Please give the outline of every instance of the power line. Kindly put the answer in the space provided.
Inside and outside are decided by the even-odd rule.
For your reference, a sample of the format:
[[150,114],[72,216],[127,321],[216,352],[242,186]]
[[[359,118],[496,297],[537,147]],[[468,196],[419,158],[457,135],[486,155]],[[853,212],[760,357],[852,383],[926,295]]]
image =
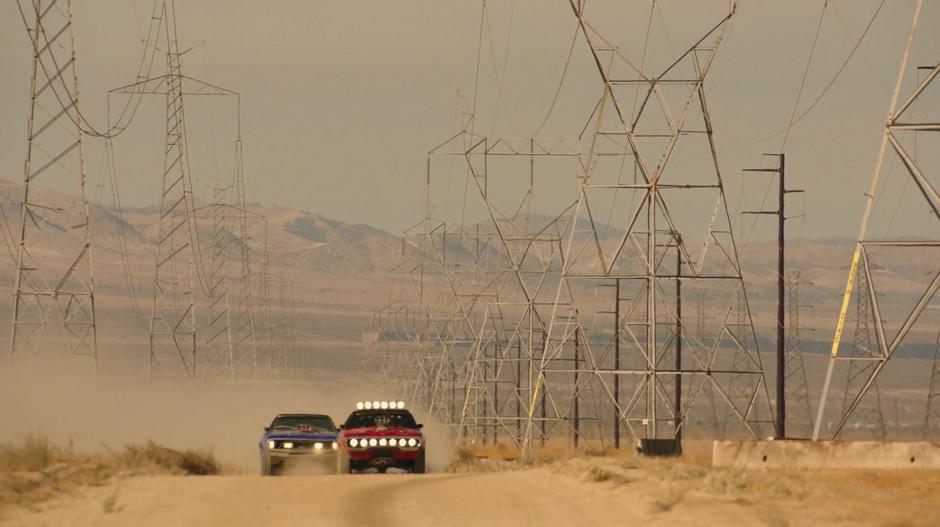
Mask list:
[[815,33],[805,67],[802,74],[800,84],[787,126],[784,131],[785,135],[779,151],[784,152],[789,135],[789,133],[792,128],[797,110],[802,96],[815,53],[816,46],[818,41],[828,5],[828,0],[824,0],[823,5],[818,21]]
[[532,135],[532,137],[538,137],[551,116],[558,100],[566,78],[580,30],[579,26],[576,22],[574,30],[564,66],[552,100],[544,117],[539,125]]
[[[78,108],[74,108],[75,116],[71,115],[69,107],[56,87],[56,83],[60,83],[67,100],[71,100],[72,96],[64,78],[59,74],[50,75],[46,65],[42,64],[42,70],[48,82],[48,86],[66,115],[79,129],[83,133],[90,136],[104,138],[117,136],[124,131],[136,115],[142,99],[142,93],[138,95],[135,103],[133,97],[129,98],[119,115],[118,121],[103,132],[97,130],[85,117]],[[138,79],[147,77],[151,71],[156,53],[156,45],[150,46],[151,37],[156,38],[152,23],[144,45],[144,52],[139,63],[137,75]],[[51,42],[47,33],[43,33],[43,45],[41,49],[39,40],[32,42],[34,53],[38,54],[52,47],[59,34],[53,36]],[[60,65],[56,57],[50,56],[53,71],[60,72],[67,68],[68,64]],[[30,26],[20,0],[17,0],[17,6],[21,19],[28,30]],[[155,0],[152,20],[156,19],[156,11],[160,0]],[[133,104],[133,109],[125,122],[121,125],[121,119],[125,116]],[[149,60],[147,58],[147,49],[153,47]],[[71,26],[70,11],[68,25]]]
[[[855,54],[877,18],[886,0],[882,0],[877,7],[869,21],[865,29],[854,44],[850,52],[843,61],[840,66],[823,89],[812,102],[797,116],[795,116],[799,101],[799,95],[788,124],[786,127],[771,135],[754,141],[755,142],[761,142],[769,140],[784,134],[784,140],[780,150],[782,151],[788,139],[790,130],[811,112],[825,96],[841,75]],[[804,87],[801,83],[801,92]]]

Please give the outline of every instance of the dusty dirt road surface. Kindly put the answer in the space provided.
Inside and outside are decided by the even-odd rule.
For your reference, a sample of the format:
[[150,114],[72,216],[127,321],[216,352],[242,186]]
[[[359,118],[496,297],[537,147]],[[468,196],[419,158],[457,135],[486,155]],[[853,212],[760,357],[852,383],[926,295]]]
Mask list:
[[754,525],[776,527],[829,525],[940,526],[940,472],[796,472],[719,470],[690,463],[628,459],[576,458],[516,470],[418,475],[399,474],[338,476],[324,475],[265,478],[258,476],[214,476],[208,477],[148,476],[114,480],[103,486],[75,490],[72,494],[37,505],[33,511],[21,508],[5,511],[1,524],[27,527],[52,526],[106,527],[111,526],[157,527],[174,526],[287,526],[308,525],[353,526],[542,526],[546,525],[741,526]]

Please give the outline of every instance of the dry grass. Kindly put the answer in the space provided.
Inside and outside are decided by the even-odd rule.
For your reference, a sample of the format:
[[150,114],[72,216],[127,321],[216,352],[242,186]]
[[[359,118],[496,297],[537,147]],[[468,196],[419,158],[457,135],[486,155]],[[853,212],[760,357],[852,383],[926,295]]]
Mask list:
[[[573,456],[547,464],[550,470],[591,483],[645,497],[651,514],[669,514],[677,508],[687,509],[718,503],[750,510],[758,523],[771,527],[787,527],[793,518],[799,518],[798,524],[817,524],[840,523],[858,525],[884,525],[933,526],[940,525],[940,495],[936,490],[940,484],[940,471],[906,471],[798,470],[794,469],[750,470],[711,467],[703,464],[698,459],[670,458]],[[840,503],[839,507],[829,506],[834,502]]]
[[682,501],[685,491],[683,488],[676,486],[669,486],[664,491],[659,493],[653,500],[651,504],[652,513],[661,513],[670,511]]
[[[78,453],[70,443],[63,446],[54,444],[43,434],[29,434],[17,442],[0,443],[0,510],[7,506],[16,505],[33,508],[40,502],[61,494],[69,494],[84,486],[101,486],[115,479],[144,474],[209,475],[222,473],[222,468],[211,453],[193,450],[177,451],[149,441],[141,445],[126,445],[121,450],[95,454]],[[103,507],[114,509],[114,503],[107,504]],[[116,502],[117,491],[113,496]]]
[[142,445],[126,445],[121,457],[126,465],[140,467],[151,467],[158,471],[172,474],[195,475],[215,475],[222,472],[221,466],[209,452],[193,450],[177,451],[148,441]]
[[467,473],[490,472],[512,470],[520,466],[518,461],[510,461],[499,458],[492,458],[476,456],[471,451],[457,449],[445,469],[445,472],[452,473]]
[[776,527],[831,524],[888,526],[897,525],[932,527],[940,525],[940,471],[886,471],[773,469],[751,470],[712,467],[701,452],[680,458],[653,458],[634,455],[624,451],[570,451],[566,454],[536,457],[535,461],[481,459],[467,454],[456,456],[450,471],[470,472],[502,470],[547,470],[557,477],[572,478],[585,484],[603,486],[603,492],[626,493],[644,501],[650,514],[679,518],[698,510],[732,510],[751,518],[755,524]]

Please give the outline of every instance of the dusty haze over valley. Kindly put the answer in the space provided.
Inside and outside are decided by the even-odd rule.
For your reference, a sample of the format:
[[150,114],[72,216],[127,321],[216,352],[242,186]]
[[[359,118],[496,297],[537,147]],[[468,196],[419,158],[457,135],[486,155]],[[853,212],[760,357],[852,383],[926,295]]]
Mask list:
[[0,526],[300,525],[576,525],[937,526],[940,522],[940,169],[940,0],[428,0],[337,2],[214,0],[12,0],[0,9],[0,325]]

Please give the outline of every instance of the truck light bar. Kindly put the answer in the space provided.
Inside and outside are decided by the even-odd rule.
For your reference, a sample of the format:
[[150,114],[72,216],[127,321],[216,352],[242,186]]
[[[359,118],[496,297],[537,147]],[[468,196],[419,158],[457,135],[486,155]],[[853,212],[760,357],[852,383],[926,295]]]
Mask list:
[[380,409],[404,409],[405,405],[403,401],[366,401],[362,402],[357,402],[355,407],[359,410]]

